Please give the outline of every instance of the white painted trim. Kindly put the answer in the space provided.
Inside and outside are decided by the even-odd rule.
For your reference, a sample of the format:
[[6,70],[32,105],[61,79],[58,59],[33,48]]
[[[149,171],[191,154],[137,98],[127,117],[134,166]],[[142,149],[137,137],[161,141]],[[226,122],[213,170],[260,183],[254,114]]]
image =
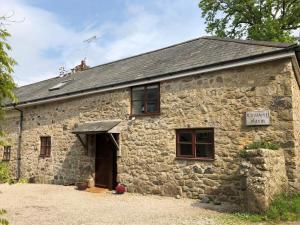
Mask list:
[[[294,49],[290,51],[285,53],[280,53],[272,55],[254,59],[250,59],[237,62],[229,63],[223,65],[215,66],[208,68],[198,69],[188,72],[184,72],[174,75],[169,75],[168,77],[148,78],[150,80],[133,82],[128,84],[121,85],[117,85],[113,87],[104,88],[92,91],[88,91],[83,93],[75,94],[69,96],[55,97],[46,100],[42,100],[35,102],[21,104],[17,104],[18,108],[26,107],[31,106],[48,103],[65,100],[85,96],[105,92],[115,90],[127,88],[134,86],[143,85],[147,84],[175,79],[190,76],[205,73],[228,69],[243,66],[261,63],[291,57],[295,57]],[[14,107],[8,107],[5,109],[11,109]]]

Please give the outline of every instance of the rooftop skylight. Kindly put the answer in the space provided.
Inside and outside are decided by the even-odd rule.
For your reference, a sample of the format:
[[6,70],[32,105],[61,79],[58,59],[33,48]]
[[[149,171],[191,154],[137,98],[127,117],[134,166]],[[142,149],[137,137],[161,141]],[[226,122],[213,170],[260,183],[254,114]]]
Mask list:
[[69,80],[63,81],[57,84],[50,88],[49,87],[49,91],[59,90],[60,89],[65,86],[65,85],[71,81],[73,81],[71,79]]

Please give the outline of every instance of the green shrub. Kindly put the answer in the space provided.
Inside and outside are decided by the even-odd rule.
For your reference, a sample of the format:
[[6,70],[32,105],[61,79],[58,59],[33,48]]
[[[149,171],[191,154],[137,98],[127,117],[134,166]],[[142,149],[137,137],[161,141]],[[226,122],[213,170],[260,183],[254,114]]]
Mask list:
[[250,144],[245,147],[246,151],[248,149],[259,149],[261,148],[274,150],[278,150],[280,146],[278,144],[266,141],[254,141],[254,142]]
[[281,221],[296,221],[300,219],[300,194],[285,194],[279,196],[271,203],[269,208],[266,212],[262,214],[240,213],[236,213],[235,216],[242,220],[251,221],[251,222],[272,221],[278,222]]
[[10,223],[5,219],[1,218],[1,215],[2,217],[5,213],[6,215],[6,211],[2,209],[0,209],[0,224],[3,225],[7,225]]
[[239,153],[240,157],[245,158],[249,157],[248,156],[248,154],[246,150],[244,149],[245,150],[241,150]]
[[22,184],[26,184],[29,183],[28,179],[26,178],[23,178],[19,179],[18,183]]
[[10,174],[9,164],[6,162],[0,162],[0,183],[12,183],[11,172]]

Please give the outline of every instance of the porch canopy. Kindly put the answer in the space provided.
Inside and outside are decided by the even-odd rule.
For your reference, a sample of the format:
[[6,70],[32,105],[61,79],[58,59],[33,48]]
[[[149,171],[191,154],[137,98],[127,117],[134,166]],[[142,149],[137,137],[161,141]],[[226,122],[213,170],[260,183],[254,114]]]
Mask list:
[[117,125],[122,121],[112,120],[105,120],[107,121],[102,121],[88,122],[81,124],[75,127],[72,133],[77,134],[88,134],[107,133],[120,133],[120,132]]
[[[108,133],[115,146],[116,146],[118,150],[118,154],[120,157],[120,149],[118,141],[114,136],[113,134],[119,134],[120,130],[118,124],[122,121],[112,120],[105,120],[107,121],[102,121],[88,122],[81,124],[77,125],[71,133],[76,134],[76,135],[79,140],[88,153],[88,143],[87,136],[90,135],[104,133]],[[85,142],[81,136],[82,135],[86,136],[86,140]]]

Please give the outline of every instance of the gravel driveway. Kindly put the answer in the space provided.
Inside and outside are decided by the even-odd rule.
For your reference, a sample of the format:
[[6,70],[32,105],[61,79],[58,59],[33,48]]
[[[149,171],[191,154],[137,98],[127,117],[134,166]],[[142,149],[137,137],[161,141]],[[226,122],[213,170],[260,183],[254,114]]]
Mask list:
[[[51,185],[29,184],[18,184],[12,185],[2,184],[0,187],[0,208],[6,209],[8,213],[7,217],[12,225],[116,225],[121,225],[125,224],[136,225],[144,225],[153,224],[157,225],[190,224],[213,225],[226,224],[235,224],[231,221],[228,221],[226,214],[221,213],[214,210],[204,209],[202,205],[198,201],[189,199],[178,199],[166,197],[154,196],[146,196],[135,194],[116,195],[111,193],[93,193],[78,191],[71,187]],[[221,206],[226,208],[226,205]]]

